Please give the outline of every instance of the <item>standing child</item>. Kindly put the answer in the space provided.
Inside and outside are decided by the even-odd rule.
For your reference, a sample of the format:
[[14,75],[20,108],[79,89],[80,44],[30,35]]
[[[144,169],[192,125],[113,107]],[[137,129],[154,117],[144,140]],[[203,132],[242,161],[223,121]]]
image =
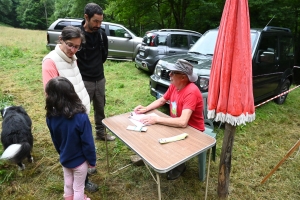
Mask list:
[[76,93],[72,84],[67,78],[61,77],[57,77],[50,80],[46,85],[45,91],[46,93],[46,119],[47,125],[50,131],[52,140],[56,150],[60,156],[60,162],[63,167],[64,177],[64,196],[65,200],[78,200],[89,199],[84,194],[85,180],[87,173],[89,167],[95,167],[96,163],[96,154],[91,124],[86,113],[86,109],[82,102]]

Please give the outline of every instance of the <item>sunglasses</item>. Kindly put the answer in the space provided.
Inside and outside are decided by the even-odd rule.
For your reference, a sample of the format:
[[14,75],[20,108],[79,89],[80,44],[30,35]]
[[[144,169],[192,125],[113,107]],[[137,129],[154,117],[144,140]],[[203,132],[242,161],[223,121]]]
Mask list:
[[170,71],[170,75],[181,74],[181,75],[185,75],[187,74],[177,71]]

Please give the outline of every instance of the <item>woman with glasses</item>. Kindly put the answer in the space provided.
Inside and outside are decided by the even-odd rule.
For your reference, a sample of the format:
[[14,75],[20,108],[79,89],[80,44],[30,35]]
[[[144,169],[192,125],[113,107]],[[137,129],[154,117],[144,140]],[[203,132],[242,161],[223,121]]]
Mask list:
[[[42,63],[42,75],[44,90],[48,81],[58,76],[67,78],[73,85],[76,92],[86,109],[88,115],[90,111],[90,99],[87,91],[83,82],[81,74],[77,65],[77,58],[75,53],[81,50],[81,45],[85,42],[85,38],[80,29],[81,28],[70,26],[64,27],[60,36],[57,44],[54,50],[44,57]],[[99,186],[89,181],[88,177],[87,175],[85,183],[85,189],[90,192],[96,192]],[[88,170],[89,173],[96,173],[96,168],[91,166]]]
[[76,92],[83,104],[86,108],[88,114],[90,110],[90,99],[81,76],[79,69],[77,65],[77,58],[75,53],[81,49],[81,44],[85,42],[85,38],[80,29],[76,27],[69,26],[64,27],[60,36],[59,37],[58,43],[55,48],[47,55],[43,58],[42,65],[42,73],[44,89],[49,80],[58,76],[66,77],[74,86]]

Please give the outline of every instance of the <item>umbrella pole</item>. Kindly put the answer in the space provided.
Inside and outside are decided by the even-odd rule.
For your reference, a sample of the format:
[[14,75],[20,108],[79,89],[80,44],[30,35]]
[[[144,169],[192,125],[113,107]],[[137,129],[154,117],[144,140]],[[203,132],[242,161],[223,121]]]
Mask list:
[[225,128],[221,154],[220,159],[219,169],[218,186],[217,193],[218,191],[218,196],[220,199],[224,199],[228,197],[229,191],[228,193],[230,175],[231,163],[231,158],[234,140],[235,130],[236,132],[236,127],[228,123],[225,123]]

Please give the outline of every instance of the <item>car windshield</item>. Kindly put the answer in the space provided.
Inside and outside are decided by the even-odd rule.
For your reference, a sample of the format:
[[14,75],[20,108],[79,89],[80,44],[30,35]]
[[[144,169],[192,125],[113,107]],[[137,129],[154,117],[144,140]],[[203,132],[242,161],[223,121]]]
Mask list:
[[[189,53],[193,53],[207,55],[213,55],[215,47],[218,34],[218,31],[216,30],[212,30],[207,32],[190,48]],[[254,42],[255,42],[257,37],[257,33],[251,33],[251,40],[252,50],[253,48]]]

